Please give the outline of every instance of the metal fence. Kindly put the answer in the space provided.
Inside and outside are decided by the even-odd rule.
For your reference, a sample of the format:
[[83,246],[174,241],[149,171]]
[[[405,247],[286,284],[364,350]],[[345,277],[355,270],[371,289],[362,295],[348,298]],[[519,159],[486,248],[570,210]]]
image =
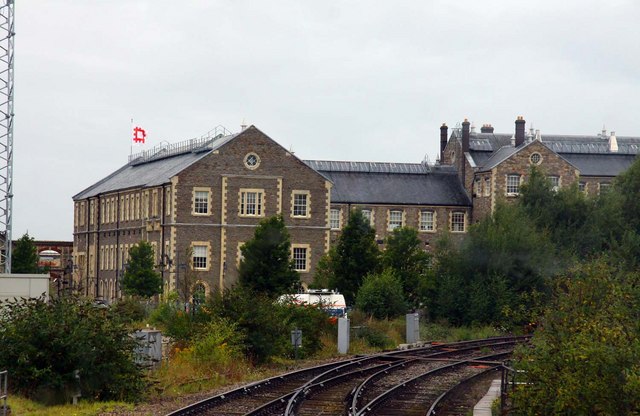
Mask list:
[[5,371],[0,371],[0,409],[2,416],[7,416],[7,387],[8,373],[5,369]]

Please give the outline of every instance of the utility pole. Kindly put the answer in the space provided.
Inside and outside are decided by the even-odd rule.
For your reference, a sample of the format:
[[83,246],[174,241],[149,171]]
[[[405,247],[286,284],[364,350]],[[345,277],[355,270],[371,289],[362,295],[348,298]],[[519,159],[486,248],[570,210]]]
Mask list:
[[0,268],[3,268],[5,273],[11,273],[12,235],[12,222],[13,174],[13,130],[14,108],[14,40],[15,36],[14,23],[14,0],[0,0]]

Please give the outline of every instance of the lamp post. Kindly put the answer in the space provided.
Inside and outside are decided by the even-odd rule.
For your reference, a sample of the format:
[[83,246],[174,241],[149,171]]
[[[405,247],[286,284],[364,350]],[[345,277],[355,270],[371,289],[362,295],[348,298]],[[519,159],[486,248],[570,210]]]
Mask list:
[[118,301],[119,300],[121,295],[121,282],[120,277],[124,277],[124,275],[128,269],[128,262],[127,264],[126,262],[122,264],[122,268],[116,272],[115,293],[115,297]]
[[167,267],[170,269],[173,263],[172,259],[167,255],[169,254],[162,254],[161,257],[160,262],[158,265],[159,268],[160,266],[163,293],[164,291],[165,285],[164,272]]
[[[67,289],[70,293],[73,289],[73,271],[77,269],[77,265],[75,265],[71,259],[68,259],[65,267],[63,273],[62,282],[61,282],[63,286],[62,290],[63,294]],[[58,284],[58,291],[60,294],[60,284]],[[69,285],[66,289],[64,285]]]

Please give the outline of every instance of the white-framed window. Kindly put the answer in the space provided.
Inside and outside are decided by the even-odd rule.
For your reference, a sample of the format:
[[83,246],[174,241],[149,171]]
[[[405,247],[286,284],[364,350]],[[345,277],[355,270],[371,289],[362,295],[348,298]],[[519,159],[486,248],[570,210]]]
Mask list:
[[364,218],[368,221],[369,225],[373,227],[374,226],[373,221],[373,214],[371,209],[362,209],[361,211]]
[[264,211],[263,207],[264,201],[264,190],[248,189],[240,189],[240,201],[239,214],[240,216],[259,217],[264,216]]
[[172,202],[171,197],[171,188],[169,187],[166,188],[165,205],[165,215],[168,216],[170,215],[171,211]]
[[481,182],[480,178],[475,178],[474,181],[474,192],[473,192],[475,196],[481,196]]
[[521,175],[517,174],[508,174],[506,180],[506,191],[507,195],[518,195],[519,193],[519,189],[520,185]]
[[294,265],[294,270],[301,272],[305,272],[309,271],[309,261],[308,257],[309,253],[309,245],[292,245],[292,257]]
[[201,188],[194,188],[193,193],[193,215],[207,215],[210,211],[209,207],[210,203],[210,190]]
[[462,212],[456,211],[451,213],[451,226],[450,228],[452,232],[465,232],[465,212]]
[[105,262],[104,253],[105,251],[103,246],[101,246],[100,248],[99,257],[100,255],[99,266],[99,270],[104,270],[104,266]]
[[310,195],[308,191],[292,191],[292,208],[291,213],[292,217],[301,217],[308,218],[310,215],[309,202],[310,204]]
[[79,205],[79,224],[80,226],[84,226],[85,224],[85,202],[81,202]]
[[394,230],[395,228],[402,227],[403,225],[403,211],[401,210],[390,210],[389,213],[388,230]]
[[435,225],[434,218],[435,220],[435,215],[434,211],[430,210],[423,210],[420,212],[419,231],[435,231]]
[[542,157],[540,153],[535,152],[530,155],[530,162],[533,164],[538,165],[541,163],[542,159]]
[[339,209],[331,209],[330,212],[330,228],[333,229],[340,229],[341,227],[341,210]]
[[142,196],[142,211],[143,219],[148,219],[149,217],[149,192],[145,191]]
[[198,244],[194,243],[192,247],[192,265],[194,270],[208,270],[208,246],[203,244]]
[[549,176],[549,180],[551,184],[551,190],[555,192],[556,192],[559,190],[560,186],[560,177],[556,176]]
[[489,178],[485,178],[484,181],[484,196],[488,197],[491,193],[491,179]]
[[158,217],[158,191],[159,190],[155,189],[152,192],[152,205],[151,207],[152,217]]
[[586,182],[580,181],[578,184],[579,191],[585,193],[587,189]]
[[610,189],[611,185],[611,183],[607,182],[600,182],[599,185],[599,194],[605,193],[606,192]]

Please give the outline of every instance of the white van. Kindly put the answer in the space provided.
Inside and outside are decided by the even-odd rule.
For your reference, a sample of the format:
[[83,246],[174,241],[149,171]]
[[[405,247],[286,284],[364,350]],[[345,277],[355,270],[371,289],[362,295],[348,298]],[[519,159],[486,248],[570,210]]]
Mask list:
[[320,305],[330,316],[339,317],[344,317],[347,310],[345,299],[343,295],[334,291],[326,289],[310,289],[303,293],[283,295],[278,298],[279,303],[283,303],[290,302],[298,304]]

